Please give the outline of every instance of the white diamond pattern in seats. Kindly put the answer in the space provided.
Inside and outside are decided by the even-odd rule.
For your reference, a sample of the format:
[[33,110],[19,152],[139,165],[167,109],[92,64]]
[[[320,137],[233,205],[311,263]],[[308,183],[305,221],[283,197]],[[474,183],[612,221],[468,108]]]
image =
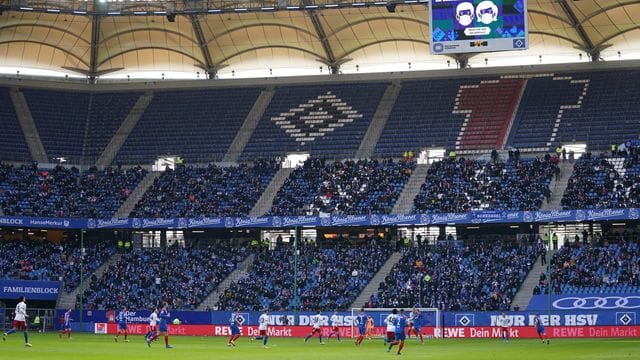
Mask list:
[[318,96],[298,106],[271,118],[273,122],[298,142],[302,145],[304,145],[326,135],[332,132],[348,123],[352,123],[356,119],[362,118],[364,116],[330,91],[325,92],[327,93]]

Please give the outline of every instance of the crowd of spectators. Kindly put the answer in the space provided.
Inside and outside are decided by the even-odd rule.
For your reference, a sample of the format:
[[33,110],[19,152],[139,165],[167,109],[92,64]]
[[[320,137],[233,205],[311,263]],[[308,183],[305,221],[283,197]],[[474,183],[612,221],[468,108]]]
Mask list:
[[514,297],[535,261],[539,251],[535,245],[511,246],[503,246],[484,243],[463,247],[439,246],[427,249],[412,247],[403,249],[403,257],[379,286],[378,293],[371,297],[368,306],[377,307],[408,307],[420,304],[424,307],[436,307],[444,311],[485,311],[508,310]]
[[[60,242],[12,240],[0,240],[0,248],[2,255],[0,259],[0,279],[7,279],[38,280],[45,281],[62,281],[61,286],[65,291],[70,292],[79,286],[80,274],[80,248],[78,242],[70,240]],[[85,244],[85,253],[82,270],[86,278],[111,256],[115,253],[115,246],[106,242],[98,242]]]
[[114,309],[123,305],[133,309],[150,308],[166,300],[175,310],[194,310],[247,256],[246,248],[225,243],[200,247],[187,248],[176,246],[152,249],[134,250],[124,255],[116,262],[108,267],[100,278],[93,274],[88,287],[84,292],[84,309]]
[[130,216],[135,217],[163,217],[167,218],[178,217],[227,216],[237,216],[248,215],[278,169],[278,163],[274,161],[258,160],[252,165],[242,164],[237,166],[223,167],[213,165],[203,168],[188,166],[179,166],[174,170],[167,170],[159,177],[135,207]]
[[[594,155],[586,152],[576,163],[571,177],[568,181],[561,203],[564,209],[588,209],[611,208],[635,208],[640,207],[640,162],[638,158],[638,152],[637,148],[631,148],[625,159],[606,158],[606,154]],[[616,168],[615,163],[619,161],[621,166]]]
[[258,311],[264,308],[276,311],[293,309],[294,305],[294,281],[297,281],[298,301],[298,310],[307,311],[314,311],[318,308],[328,310],[346,310],[389,257],[392,251],[390,246],[384,246],[373,243],[361,246],[350,246],[344,243],[329,247],[320,247],[313,244],[304,244],[298,247],[297,268],[294,270],[294,250],[291,244],[285,243],[273,249],[265,251],[257,256],[248,274],[234,283],[220,296],[217,308],[221,310],[231,310],[239,307],[248,311]]
[[550,285],[546,274],[541,274],[539,284],[534,291],[534,295],[542,293],[546,294],[550,286],[552,293],[580,293],[587,292],[595,287],[599,293],[614,292],[637,292],[640,288],[640,245],[636,242],[626,242],[621,238],[616,242],[602,244],[601,237],[599,243],[593,244],[575,242],[570,244],[566,244],[554,254],[551,264],[551,281]]
[[414,212],[421,213],[446,213],[465,212],[475,210],[538,210],[545,197],[550,198],[549,185],[554,175],[559,175],[558,158],[547,156],[545,158],[525,159],[511,158],[505,162],[499,161],[486,161],[461,158],[449,158],[433,163],[419,193],[414,200]]
[[415,161],[411,160],[394,161],[390,159],[381,160],[373,159],[366,160],[326,161],[321,159],[311,158],[293,172],[276,195],[270,213],[274,215],[367,214],[386,214],[390,213],[405,184],[415,168]]
[[0,204],[5,215],[14,216],[63,217],[112,217],[133,190],[146,174],[146,170],[139,167],[127,169],[106,168],[102,171],[94,167],[85,172],[80,172],[79,168],[57,166],[52,169],[39,169],[36,164],[16,166],[9,164],[0,164]]

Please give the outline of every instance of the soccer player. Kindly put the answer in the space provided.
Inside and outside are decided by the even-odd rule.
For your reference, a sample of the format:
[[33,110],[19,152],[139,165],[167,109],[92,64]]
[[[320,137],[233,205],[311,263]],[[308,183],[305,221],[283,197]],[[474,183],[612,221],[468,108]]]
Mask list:
[[320,344],[324,346],[324,342],[322,340],[321,321],[321,317],[319,309],[316,314],[316,315],[311,316],[310,322],[313,327],[312,331],[304,340],[305,344],[314,334],[318,333],[319,337]]
[[72,341],[71,332],[72,334],[71,321],[72,321],[71,317],[72,309],[70,308],[65,312],[64,317],[64,322],[61,330],[59,334],[60,339],[65,333],[68,335],[68,339]]
[[263,340],[263,347],[268,349],[267,345],[268,337],[268,332],[267,332],[270,321],[267,309],[263,309],[263,313],[259,318],[259,336],[257,337],[252,337],[251,340]]
[[355,320],[355,324],[358,328],[359,335],[358,336],[356,342],[355,341],[356,346],[360,346],[366,334],[366,324],[368,323],[368,319],[367,316],[364,311],[364,308],[360,309],[360,313],[356,316]]
[[511,319],[507,317],[505,312],[502,312],[501,316],[498,317],[498,325],[500,326],[503,340],[505,343],[509,341],[510,336],[509,332],[511,325]]
[[158,311],[157,307],[154,307],[149,317],[149,331],[146,335],[145,337],[148,347],[151,347],[151,342],[157,340],[158,336],[159,336],[158,331],[158,323],[159,319],[158,315]]
[[423,344],[424,344],[423,336],[421,333],[421,328],[423,320],[423,318],[422,314],[419,309],[414,308],[410,316],[410,322],[409,335],[411,335],[411,333],[415,334],[417,340],[418,336],[422,345]]
[[385,338],[384,339],[384,344],[390,343],[394,341],[395,337],[395,321],[397,317],[398,311],[397,309],[393,309],[391,314],[390,314],[385,318],[384,322],[386,325],[386,331],[387,333]]
[[330,318],[331,326],[331,332],[328,337],[328,341],[333,335],[336,335],[339,342],[341,342],[339,328],[339,324],[340,320],[336,309]]
[[404,314],[404,310],[400,309],[399,315],[395,317],[394,323],[394,327],[395,337],[393,342],[389,346],[387,352],[390,352],[394,345],[400,345],[396,354],[401,355],[401,352],[404,346],[405,338],[405,329],[407,326],[407,319]]
[[11,334],[19,330],[23,332],[26,347],[30,347],[32,346],[29,342],[28,335],[28,331],[26,322],[26,318],[28,318],[26,302],[26,298],[20,295],[19,302],[16,306],[15,311],[15,315],[12,328],[3,334],[3,341],[6,341],[6,337]]
[[371,340],[373,335],[374,335],[374,328],[375,330],[374,322],[373,318],[370,316],[367,317],[366,329],[366,333],[367,339]]
[[124,340],[125,342],[129,342],[128,337],[128,329],[126,317],[126,307],[122,305],[121,310],[117,315],[116,318],[117,324],[118,322],[117,332],[116,336],[114,338],[115,342],[118,342],[118,338],[122,332],[123,334],[124,332]]
[[545,330],[545,328],[538,314],[537,313],[534,317],[534,322],[533,320],[534,325],[536,328],[537,333],[543,344],[544,344],[546,339],[547,346],[548,344],[549,346],[549,340]]
[[163,304],[159,314],[159,332],[161,336],[164,336],[165,343],[165,347],[170,350],[174,346],[169,345],[168,330],[168,322],[170,319],[170,314],[168,310],[168,303],[165,301]]
[[236,346],[235,341],[236,340],[240,337],[240,330],[239,326],[241,325],[241,318],[240,314],[239,309],[235,309],[237,310],[231,315],[230,322],[230,327],[231,335],[228,342],[227,346]]

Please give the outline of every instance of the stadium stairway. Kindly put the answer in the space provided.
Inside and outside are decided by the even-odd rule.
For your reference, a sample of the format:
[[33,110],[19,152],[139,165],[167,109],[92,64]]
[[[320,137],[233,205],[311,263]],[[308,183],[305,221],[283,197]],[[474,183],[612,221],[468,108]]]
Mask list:
[[153,98],[153,92],[147,92],[141,96],[131,110],[120,126],[96,162],[98,166],[107,166],[111,164],[122,146],[144,112]]
[[549,202],[544,201],[540,209],[541,210],[559,210],[562,208],[561,203],[562,198],[566,189],[568,181],[572,174],[573,170],[574,163],[564,160],[559,163],[560,171],[560,179],[552,181],[550,185],[551,195]]
[[123,203],[114,216],[116,218],[127,218],[133,210],[135,206],[142,198],[144,194],[154,183],[156,179],[160,176],[162,172],[155,171],[151,171],[147,173],[144,179],[142,179],[136,188],[131,193],[124,203]]
[[258,200],[250,212],[248,216],[261,216],[267,213],[271,208],[273,204],[273,201],[279,190],[283,185],[286,180],[291,174],[295,169],[291,168],[283,168],[281,167],[278,171],[273,177],[271,181]]
[[424,182],[429,169],[430,165],[426,164],[418,164],[411,175],[411,176],[405,185],[402,192],[398,198],[391,212],[393,214],[407,214],[411,213],[414,205],[414,200],[419,192],[421,187]]
[[234,271],[225,278],[207,298],[203,301],[200,304],[196,310],[200,311],[204,311],[208,309],[213,309],[218,301],[219,297],[223,294],[225,290],[229,288],[231,283],[237,281],[242,277],[247,275],[249,269],[253,263],[255,258],[255,253],[251,253],[246,259],[242,261]]
[[15,111],[21,127],[30,152],[32,159],[40,163],[47,163],[49,162],[47,154],[40,137],[24,94],[16,88],[11,88],[9,93],[14,106]]
[[110,265],[114,264],[121,259],[122,254],[117,253],[113,255],[99,267],[91,274],[86,277],[83,283],[82,290],[80,286],[71,292],[61,291],[56,305],[56,309],[67,309],[76,306],[76,299],[81,290],[83,291],[89,286],[90,282],[91,275],[95,274],[97,278],[101,278],[104,273]]
[[[533,290],[539,283],[540,275],[546,271],[548,265],[542,265],[541,262],[540,256],[538,256],[532,268],[529,272],[525,280],[522,284],[519,290],[515,296],[511,304],[511,308],[518,304],[521,310],[525,310],[528,305],[530,300],[533,295]],[[550,259],[553,255],[553,250],[551,254],[547,253],[547,257]]]
[[270,88],[262,91],[251,109],[247,115],[241,127],[237,133],[234,139],[223,158],[223,162],[236,162],[239,158],[268,106],[275,93],[275,88]]
[[375,147],[385,127],[386,123],[399,95],[401,88],[401,84],[399,81],[395,81],[387,86],[374,115],[356,154],[356,158],[362,159],[371,157]]
[[364,306],[369,301],[370,297],[378,292],[378,288],[379,286],[389,274],[393,267],[401,260],[402,256],[402,252],[393,252],[384,264],[367,285],[361,292],[351,305],[351,308],[360,308]]

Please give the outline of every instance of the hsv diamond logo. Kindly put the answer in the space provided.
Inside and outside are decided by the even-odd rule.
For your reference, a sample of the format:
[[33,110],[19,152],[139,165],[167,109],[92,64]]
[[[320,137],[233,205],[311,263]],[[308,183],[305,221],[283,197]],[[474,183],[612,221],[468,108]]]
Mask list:
[[330,91],[326,93],[297,106],[285,112],[271,118],[272,121],[299,143],[303,145],[327,134],[332,132],[348,123],[352,123],[356,119],[364,117],[360,113]]
[[474,315],[472,314],[455,314],[456,322],[458,324],[461,326],[473,326],[474,324]]

